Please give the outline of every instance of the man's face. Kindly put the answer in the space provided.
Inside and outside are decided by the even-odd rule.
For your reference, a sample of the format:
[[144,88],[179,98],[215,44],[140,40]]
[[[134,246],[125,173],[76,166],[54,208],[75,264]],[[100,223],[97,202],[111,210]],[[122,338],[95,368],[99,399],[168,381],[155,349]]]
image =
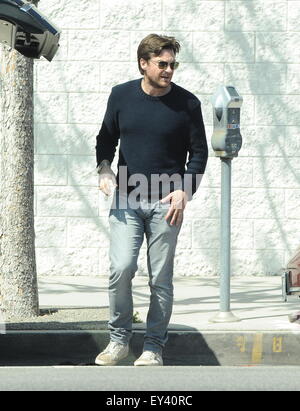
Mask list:
[[165,89],[169,87],[171,82],[174,71],[171,69],[170,65],[164,69],[160,69],[157,64],[160,62],[175,63],[175,55],[173,51],[168,49],[163,49],[159,56],[154,55],[147,61],[141,58],[140,63],[141,67],[144,71],[144,76],[146,81],[148,81],[151,86],[157,88],[161,89]]

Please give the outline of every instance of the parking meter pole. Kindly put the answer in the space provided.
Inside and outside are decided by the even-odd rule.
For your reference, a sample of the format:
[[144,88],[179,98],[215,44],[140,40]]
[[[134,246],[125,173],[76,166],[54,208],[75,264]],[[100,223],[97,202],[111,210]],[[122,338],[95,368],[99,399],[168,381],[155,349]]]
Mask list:
[[220,237],[221,241],[220,246],[220,312],[209,321],[214,322],[234,322],[241,320],[230,311],[230,290],[231,268],[231,164],[232,158],[221,158],[221,214]]
[[220,312],[230,312],[230,284],[231,246],[230,248],[231,240],[231,211],[230,207],[231,203],[231,159],[223,158],[221,160],[221,228],[220,236],[221,240],[220,249]]
[[209,321],[213,322],[230,322],[241,321],[230,310],[230,288],[231,266],[231,163],[233,158],[237,156],[242,144],[242,137],[240,133],[240,109],[243,100],[237,91],[234,86],[220,86],[214,96],[212,97],[214,129],[212,137],[212,147],[215,151],[215,155],[221,159],[221,210],[220,245],[220,312]]

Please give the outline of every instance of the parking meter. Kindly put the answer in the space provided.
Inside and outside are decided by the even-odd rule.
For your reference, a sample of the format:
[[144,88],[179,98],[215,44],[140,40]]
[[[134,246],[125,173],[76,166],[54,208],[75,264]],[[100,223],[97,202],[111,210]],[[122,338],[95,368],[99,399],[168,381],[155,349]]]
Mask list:
[[0,0],[0,41],[6,45],[15,49],[23,55],[31,58],[38,59],[42,56],[49,61],[53,59],[59,47],[60,29],[56,26],[41,12],[32,4],[22,0]]
[[242,145],[242,137],[240,133],[240,109],[242,105],[243,99],[233,86],[220,86],[214,95],[211,100],[213,107],[213,124],[214,128],[211,143],[217,157],[230,158],[236,157]]
[[213,123],[214,127],[211,142],[215,155],[221,159],[221,211],[220,234],[220,312],[209,321],[216,322],[228,322],[241,321],[230,310],[230,288],[231,266],[231,250],[230,246],[231,242],[231,168],[232,158],[237,157],[242,144],[242,137],[240,133],[240,110],[243,100],[242,98],[233,86],[220,86],[211,100],[213,107]]

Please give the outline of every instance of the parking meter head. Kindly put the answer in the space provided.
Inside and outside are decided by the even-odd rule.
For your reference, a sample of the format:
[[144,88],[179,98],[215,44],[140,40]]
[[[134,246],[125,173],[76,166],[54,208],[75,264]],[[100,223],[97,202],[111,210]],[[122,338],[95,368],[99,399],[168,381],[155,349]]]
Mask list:
[[10,47],[14,48],[22,54],[27,57],[39,59],[42,56],[51,61],[55,55],[59,46],[60,30],[42,13],[32,4],[22,0],[0,0],[0,41]]
[[237,91],[235,87],[231,86],[225,86],[221,85],[211,99],[213,107],[213,133],[211,143],[217,157],[230,158],[236,157],[242,145],[242,137],[240,133],[240,109],[242,105],[243,99]]

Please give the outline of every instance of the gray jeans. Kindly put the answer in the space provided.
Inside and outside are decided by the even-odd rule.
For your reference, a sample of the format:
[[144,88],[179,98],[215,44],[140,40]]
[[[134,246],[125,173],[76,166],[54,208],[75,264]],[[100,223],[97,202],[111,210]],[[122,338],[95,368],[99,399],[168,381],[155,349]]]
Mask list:
[[147,242],[147,262],[149,277],[150,299],[144,345],[144,350],[149,350],[161,353],[167,341],[167,329],[171,316],[173,304],[173,264],[177,239],[181,226],[170,225],[164,218],[169,208],[169,204],[162,205],[159,201],[152,204],[142,199],[138,208],[132,208],[126,200],[126,208],[121,208],[117,200],[115,206],[111,208],[109,217],[110,227],[110,268],[109,291],[110,313],[109,327],[111,340],[123,344],[127,344],[132,334],[133,301],[132,294],[132,280],[137,270],[137,262],[139,253],[145,234]]

